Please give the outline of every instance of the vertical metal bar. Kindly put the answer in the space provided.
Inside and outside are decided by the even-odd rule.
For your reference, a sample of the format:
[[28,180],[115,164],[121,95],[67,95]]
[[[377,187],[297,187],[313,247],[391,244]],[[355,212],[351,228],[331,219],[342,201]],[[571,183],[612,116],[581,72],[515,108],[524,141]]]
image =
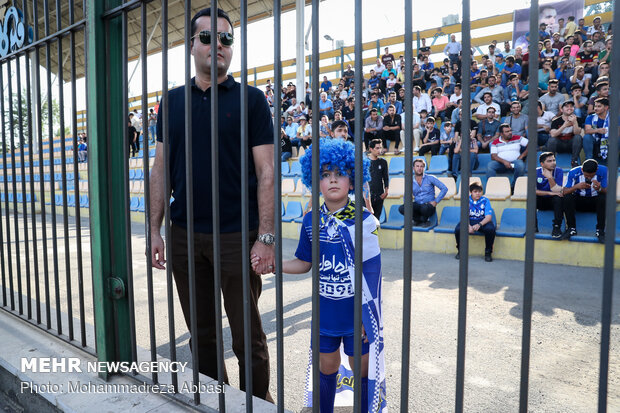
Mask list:
[[470,0],[463,0],[462,37],[462,92],[463,90],[461,129],[462,143],[461,147],[466,149],[461,151],[461,175],[461,186],[460,219],[461,227],[459,245],[460,256],[459,269],[459,293],[458,316],[457,361],[455,411],[459,413],[463,411],[464,376],[465,363],[466,325],[467,301],[468,273],[469,235],[468,231],[463,229],[469,224],[469,203],[470,153],[468,149],[470,145],[470,93],[471,76],[469,76],[471,63],[471,33],[470,10]]
[[15,242],[15,246],[16,276],[18,292],[18,308],[19,314],[23,314],[22,281],[20,245],[18,208],[17,199],[17,182],[15,148],[15,114],[13,108],[13,101],[11,60],[7,60],[8,80],[9,124],[10,147],[11,159],[12,181],[13,207],[14,232]]
[[311,97],[313,110],[312,123],[312,229],[312,326],[311,334],[312,338],[312,399],[313,412],[318,413],[320,405],[320,366],[319,362],[320,356],[320,329],[319,322],[320,318],[319,281],[319,257],[320,253],[319,240],[319,222],[320,218],[319,203],[320,162],[319,139],[319,118],[317,110],[319,103],[319,0],[312,0],[312,64],[311,68],[312,78],[312,93]]
[[[80,332],[80,342],[83,347],[87,347],[86,338],[85,312],[84,295],[83,270],[83,258],[81,240],[81,215],[79,181],[78,148],[77,135],[78,135],[77,120],[76,61],[75,51],[76,47],[75,36],[75,32],[70,32],[71,87],[72,117],[73,155],[74,188],[75,204],[75,220],[76,242],[77,265],[78,285],[79,310]],[[74,3],[69,1],[69,8],[70,24],[74,24],[75,16]]]
[[[150,350],[152,363],[157,361],[157,350],[154,307],[152,266],[149,265],[151,254],[151,233],[150,210],[149,169],[149,161],[150,155],[148,125],[149,121],[148,116],[149,113],[148,108],[147,49],[148,42],[147,33],[148,18],[147,13],[147,4],[143,2],[141,5],[141,56],[140,60],[141,64],[142,88],[142,120],[143,142],[143,163],[145,211],[145,224],[146,256],[147,262],[146,269],[147,275],[147,292],[149,317]],[[152,379],[154,383],[158,383],[158,375],[156,371],[152,371]]]
[[[194,240],[193,185],[192,166],[193,162],[192,149],[192,130],[191,67],[190,40],[192,35],[191,30],[191,0],[185,2],[185,126],[185,151],[186,169],[185,173],[187,193],[187,224],[188,264],[190,307],[190,334],[193,339],[191,343],[193,378],[193,385],[199,386],[198,334],[197,336],[197,313],[195,271]],[[200,392],[194,392],[194,402],[196,405],[200,404]]]
[[[248,258],[249,254],[249,216],[248,163],[248,109],[247,98],[248,94],[247,75],[247,2],[243,1],[240,3],[241,61],[241,91],[240,95],[241,105],[241,189],[241,195],[242,209],[241,213],[242,243],[242,253],[243,295],[244,329],[244,350],[245,370],[246,412],[252,412],[253,400],[252,365],[251,361],[252,357],[250,291],[250,271]],[[218,175],[214,175],[215,179],[219,179]]]
[[[0,202],[0,267],[2,282],[2,292],[3,306],[7,307],[7,284],[5,266],[4,234],[1,212],[2,206]],[[1,131],[2,141],[2,152],[3,156],[2,169],[3,172],[2,177],[2,182],[4,182],[4,188],[5,200],[8,199],[7,194],[7,188],[6,159],[6,145],[4,123],[4,116],[2,116],[1,121],[2,133]],[[0,99],[1,113],[4,113],[4,98],[3,87],[0,91]],[[0,84],[3,84],[2,80],[3,64],[0,64]],[[4,212],[8,218],[8,207]],[[7,259],[10,260],[10,254],[8,254]],[[12,297],[12,290],[9,291]],[[10,248],[10,243],[6,246]],[[8,226],[7,228],[7,234],[8,232]]]
[[[618,155],[619,147],[618,143],[619,133],[618,129],[619,125],[618,114],[620,110],[620,95],[618,91],[620,87],[620,47],[616,40],[612,46],[612,66],[616,69],[610,72],[610,94],[608,152],[608,183],[606,195],[606,224],[607,232],[605,240],[601,321],[601,333],[599,377],[598,412],[605,413],[607,409],[609,362],[613,292],[614,262],[614,243],[616,224],[616,205],[618,170]],[[617,2],[614,2],[612,26],[617,28],[620,23],[620,15]]]
[[[56,312],[56,321],[58,334],[62,334],[61,306],[60,299],[59,279],[58,258],[57,229],[55,190],[55,176],[54,153],[53,115],[52,85],[51,76],[51,46],[49,42],[46,45],[47,90],[48,131],[49,155],[50,181],[51,215],[52,245],[55,296]],[[43,6],[48,8],[47,0]],[[49,30],[49,23],[46,28]]]
[[[125,268],[127,273],[128,291],[129,320],[131,359],[137,361],[136,327],[135,322],[135,307],[133,281],[132,249],[131,220],[129,182],[129,141],[128,128],[126,123],[128,119],[128,52],[128,21],[127,12],[123,11],[121,18],[121,85],[121,91],[122,107],[119,115],[123,122],[123,129],[122,134],[123,144],[123,159],[122,163],[123,173],[123,198],[126,213],[124,215],[126,229],[125,233],[126,245],[126,258]],[[150,258],[150,253],[146,255]],[[150,264],[146,266],[150,269]]]
[[[354,412],[361,412],[362,400],[362,362],[361,358],[362,346],[362,291],[363,285],[362,281],[363,251],[363,224],[364,198],[362,190],[363,180],[363,150],[362,128],[357,128],[358,137],[355,141],[355,159],[354,163],[356,173],[354,179],[355,201],[355,235],[354,266],[355,277],[354,288],[354,401]],[[362,70],[362,0],[355,0],[355,10],[354,14],[355,24],[355,74],[357,78],[355,84],[356,102],[360,102],[356,106],[356,111],[361,110],[362,92],[362,82],[361,78]],[[342,57],[341,59],[341,70],[344,70]],[[340,48],[341,56],[344,49]]]
[[[29,154],[29,167],[31,203],[30,202],[32,221],[32,231],[33,259],[35,291],[36,321],[38,325],[41,321],[41,307],[39,277],[39,261],[37,231],[37,218],[35,206],[36,204],[35,196],[34,161],[34,154],[32,116],[32,97],[31,93],[30,52],[26,52],[25,57],[27,108],[27,130]],[[28,14],[27,9],[27,2],[24,2],[25,27],[29,27],[27,19]],[[35,12],[34,17],[34,26],[37,24]],[[35,53],[38,53],[38,49],[35,49]],[[36,72],[40,68],[36,66]],[[2,255],[2,262],[4,262],[4,258]],[[37,31],[36,26],[33,30]],[[0,232],[2,231],[0,226]],[[0,242],[2,241],[0,236]]]
[[[212,152],[211,161],[212,189],[213,229],[213,253],[214,275],[214,294],[216,337],[216,347],[218,371],[218,384],[222,385],[224,381],[224,373],[225,369],[223,343],[221,289],[221,264],[220,233],[219,175],[219,113],[217,80],[218,76],[217,69],[217,53],[211,53],[211,70],[210,74],[211,84],[210,94],[211,102],[211,142]],[[218,0],[211,0],[211,33],[217,33],[217,20]],[[221,392],[218,396],[219,411],[225,411],[225,396]],[[211,50],[218,50],[218,36],[211,36]],[[245,373],[239,372],[240,376]]]
[[[41,221],[43,256],[43,276],[44,274],[46,328],[51,329],[51,307],[49,277],[49,267],[47,241],[47,221],[45,183],[45,171],[43,153],[43,124],[42,119],[43,109],[41,99],[41,83],[40,70],[34,70],[36,89],[40,92],[36,94],[35,102],[37,115],[37,125],[39,173],[40,183],[39,187],[40,193]],[[38,46],[35,50],[35,67],[40,69],[40,53],[41,49]],[[45,32],[47,33],[49,29],[48,12],[46,7],[44,10],[44,17]],[[34,11],[35,21],[38,21],[38,1],[34,1]],[[35,26],[34,35],[35,41],[39,40],[39,34],[38,27]],[[48,122],[52,121],[48,116]],[[43,6],[46,6],[46,1]],[[53,205],[53,198],[51,203]]]
[[[73,324],[73,310],[71,280],[71,270],[70,249],[68,219],[67,169],[65,128],[64,113],[64,93],[63,52],[62,48],[63,38],[59,37],[57,40],[58,70],[57,76],[58,84],[58,97],[60,112],[59,118],[61,157],[62,195],[63,203],[62,207],[63,215],[63,228],[65,256],[66,297],[67,303],[68,329],[68,335],[70,340],[74,339]],[[62,27],[61,8],[61,0],[56,0],[57,30],[60,31]]]
[[[405,207],[404,222],[408,224],[404,226],[403,269],[403,310],[401,378],[400,411],[404,413],[408,411],[409,397],[409,381],[411,338],[411,295],[412,273],[412,228],[410,224],[412,220],[412,209],[413,157],[413,131],[412,80],[410,75],[412,71],[412,0],[405,0],[405,73],[409,74],[405,78],[405,99],[404,103],[405,117],[405,180],[404,203]],[[356,130],[360,130],[356,124]]]
[[[534,258],[536,215],[536,179],[528,179],[527,186],[526,228],[524,269],[523,314],[520,391],[519,409],[521,413],[526,413],[528,409],[528,399],[531,331],[533,294]],[[536,116],[530,116],[528,120],[528,139],[527,176],[532,177],[536,176],[538,137],[538,128]],[[530,53],[529,64],[529,87],[530,93],[528,101],[528,113],[537,113],[538,93],[538,65],[539,57],[537,53]],[[539,38],[538,23],[538,0],[532,0],[530,18],[530,44],[534,49],[538,43]]]
[[[11,238],[10,223],[10,211],[8,191],[7,155],[8,145],[7,146],[6,128],[5,115],[1,117],[2,132],[1,130],[3,147],[2,150],[4,181],[5,205],[6,231],[6,243],[7,247],[8,269],[9,290],[10,300],[10,306],[11,310],[15,310],[14,293],[13,274]],[[4,87],[0,89],[0,111],[3,115],[5,112]],[[4,69],[4,65],[0,65],[0,84],[4,85],[3,77]],[[9,100],[9,107],[11,104]]]
[[[27,300],[26,304],[27,310],[27,319],[32,319],[31,292],[31,280],[30,253],[28,221],[28,204],[26,201],[26,182],[25,153],[26,145],[24,135],[24,119],[22,99],[21,71],[20,66],[21,57],[18,56],[15,60],[16,62],[17,84],[17,91],[18,113],[19,131],[20,163],[22,203],[22,209],[24,230],[24,239],[26,274],[26,294]],[[26,58],[27,54],[24,54],[24,60],[26,64],[26,71],[28,68]],[[24,12],[28,11],[24,8]],[[17,214],[17,210],[14,212]]]
[[[164,178],[164,192],[166,199],[171,192],[170,185],[169,150],[169,115],[167,103],[168,101],[168,0],[162,0],[162,92],[161,100],[165,103],[158,108],[162,113],[161,119],[162,123],[161,127],[163,138]],[[167,259],[166,276],[169,331],[169,343],[170,359],[173,363],[177,361],[176,349],[176,338],[174,318],[174,297],[172,271],[172,264],[170,226],[170,204],[168,198],[164,203],[164,211],[165,217],[164,221],[166,242],[165,245],[166,250],[165,255]],[[178,390],[178,375],[176,371],[172,371],[171,376],[172,385],[176,393]],[[220,411],[225,411],[220,408]]]
[[[281,156],[281,144],[279,118],[281,111],[281,99],[274,98],[274,174],[276,183],[274,187],[274,210],[275,250],[276,312],[277,367],[277,405],[278,413],[284,413],[284,355],[283,286],[282,263],[282,247],[281,192],[280,182],[282,161]],[[281,58],[281,0],[274,0],[273,12],[274,20],[274,97],[281,96],[282,71]]]
[[[27,318],[32,319],[31,304],[30,259],[28,228],[28,204],[26,201],[26,185],[25,162],[24,154],[25,150],[25,146],[23,126],[23,122],[24,116],[22,108],[21,77],[21,70],[20,59],[19,56],[16,60],[17,86],[18,118],[19,130],[20,164],[21,184],[23,224],[24,228],[24,240],[26,275]],[[16,217],[18,213],[16,209],[15,213]],[[21,273],[19,277],[21,280]]]

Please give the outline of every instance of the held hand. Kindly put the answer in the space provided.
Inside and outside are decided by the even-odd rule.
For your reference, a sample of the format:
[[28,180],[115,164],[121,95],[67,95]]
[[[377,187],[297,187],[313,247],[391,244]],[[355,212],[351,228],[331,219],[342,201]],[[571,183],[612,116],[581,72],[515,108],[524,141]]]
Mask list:
[[430,204],[434,207],[438,206],[437,205],[437,202],[435,201],[431,201]]
[[590,188],[590,184],[589,184],[585,182],[581,182],[575,185],[578,189],[585,189]]
[[508,169],[513,169],[513,168],[510,162],[506,161],[504,161],[504,166]]
[[253,267],[256,273],[260,275],[274,272],[275,267],[274,250],[274,246],[268,246],[258,241],[256,241],[253,246],[250,253],[250,257],[256,256],[259,260],[255,268]]
[[597,190],[595,191],[599,191],[601,188],[601,186],[599,182],[597,181],[593,181],[592,184],[592,189]]
[[475,232],[474,227],[471,225],[467,226],[469,227],[469,234],[474,234]]
[[387,197],[388,193],[387,191],[382,194],[380,196],[381,199],[385,199]]
[[165,250],[164,243],[163,239],[159,233],[152,233],[151,238],[151,266],[157,269],[164,270],[165,268],[164,264],[166,263],[165,256]]
[[368,343],[369,342],[366,334],[364,326],[362,324],[362,329],[361,336],[363,340],[364,343]]

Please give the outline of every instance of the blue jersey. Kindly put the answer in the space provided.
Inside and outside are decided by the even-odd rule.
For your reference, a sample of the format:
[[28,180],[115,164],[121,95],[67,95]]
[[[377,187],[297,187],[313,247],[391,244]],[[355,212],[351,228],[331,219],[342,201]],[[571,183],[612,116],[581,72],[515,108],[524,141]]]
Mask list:
[[[569,173],[567,179],[566,187],[568,188],[572,187],[581,182],[585,182],[585,177],[583,174],[582,167],[580,166],[572,169]],[[592,179],[593,182],[595,180],[599,182],[602,188],[607,188],[608,173],[607,166],[599,165],[595,175]],[[587,188],[585,189],[581,189],[574,192],[577,195],[585,197],[594,197],[598,195],[597,191],[591,188]]]
[[489,199],[483,196],[477,201],[474,201],[470,194],[469,201],[469,217],[470,225],[474,225],[480,222],[487,216],[493,214],[493,210],[490,203]]
[[[551,191],[550,185],[548,180],[542,173],[542,167],[538,167],[536,171],[537,175],[536,188],[537,190],[546,191]],[[557,185],[562,186],[563,180],[563,171],[560,167],[556,167],[553,173],[553,177]],[[542,195],[546,197],[550,197],[552,195]]]
[[[320,253],[319,263],[320,307],[320,335],[339,337],[353,334],[354,328],[354,279],[355,273],[353,264],[354,248],[347,248],[354,245],[355,235],[355,204],[350,201],[344,208],[332,214],[323,214],[324,205],[321,209],[321,223],[319,231]],[[380,252],[378,239],[377,222],[374,216],[368,210],[364,209],[363,216],[363,270],[364,278],[368,273],[380,274],[381,268]],[[308,262],[312,262],[312,215],[307,213],[303,220],[302,228],[298,245],[295,255],[298,259]],[[331,217],[337,218],[331,224],[326,220]]]

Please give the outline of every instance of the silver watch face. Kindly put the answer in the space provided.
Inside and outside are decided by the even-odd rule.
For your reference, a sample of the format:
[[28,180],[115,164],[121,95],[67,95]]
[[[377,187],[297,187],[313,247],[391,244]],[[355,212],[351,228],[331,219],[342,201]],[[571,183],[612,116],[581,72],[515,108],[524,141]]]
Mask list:
[[274,244],[275,240],[275,238],[273,234],[267,233],[265,234],[261,234],[258,238],[258,240],[262,243],[267,244],[265,245],[270,245]]

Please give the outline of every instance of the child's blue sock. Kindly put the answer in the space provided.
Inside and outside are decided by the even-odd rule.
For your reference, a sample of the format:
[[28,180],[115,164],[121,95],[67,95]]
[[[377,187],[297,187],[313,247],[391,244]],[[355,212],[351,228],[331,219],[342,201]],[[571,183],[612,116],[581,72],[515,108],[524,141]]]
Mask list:
[[368,412],[368,377],[362,377],[361,386],[362,384],[361,391],[361,412],[364,413]]
[[320,413],[333,413],[336,390],[337,378],[337,372],[329,375],[326,375],[321,372],[320,375]]

